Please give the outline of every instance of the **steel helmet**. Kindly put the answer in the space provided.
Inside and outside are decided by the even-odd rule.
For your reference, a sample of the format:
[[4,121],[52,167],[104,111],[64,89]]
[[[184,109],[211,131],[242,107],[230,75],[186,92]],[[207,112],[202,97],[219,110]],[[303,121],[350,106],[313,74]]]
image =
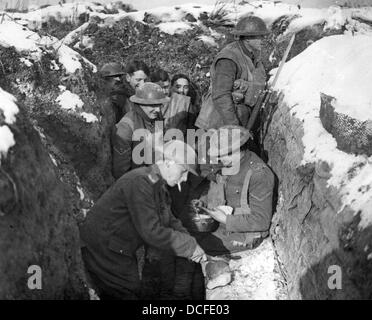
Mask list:
[[232,34],[236,36],[264,36],[269,34],[269,32],[264,21],[260,18],[255,16],[250,16],[242,17],[238,22],[235,28],[231,33]]
[[252,139],[252,135],[250,134],[249,130],[243,127],[235,125],[225,125],[216,130],[213,132],[210,138],[210,147],[208,152],[211,157],[225,156],[239,150],[241,146],[245,144],[249,139]]
[[147,82],[142,85],[136,89],[136,94],[130,97],[130,101],[138,104],[145,105],[153,105],[166,103],[170,100],[169,99],[165,94],[163,90],[160,85],[153,83],[149,82]]
[[122,68],[122,67],[119,63],[113,62],[111,63],[107,63],[104,65],[102,67],[100,71],[101,76],[104,77],[111,77],[124,75],[125,73]]

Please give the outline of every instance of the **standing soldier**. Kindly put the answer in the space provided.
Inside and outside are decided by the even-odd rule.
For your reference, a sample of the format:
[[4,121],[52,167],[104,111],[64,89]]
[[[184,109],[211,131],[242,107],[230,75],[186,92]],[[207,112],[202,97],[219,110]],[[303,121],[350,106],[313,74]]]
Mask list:
[[104,91],[106,96],[110,98],[111,104],[115,117],[115,123],[118,123],[125,114],[130,111],[129,107],[126,103],[126,94],[125,89],[123,85],[122,76],[125,74],[120,64],[115,62],[111,63],[107,63],[101,67],[100,74],[104,81]]
[[261,59],[261,40],[269,33],[263,20],[254,16],[248,16],[240,19],[232,33],[234,36],[235,41],[229,44],[218,53],[212,64],[210,72],[211,76],[211,85],[208,93],[204,101],[198,118],[195,125],[206,130],[212,128],[218,128],[224,125],[237,125],[246,126],[252,109],[256,103],[260,94],[265,87],[266,77],[265,71]]
[[154,134],[156,130],[162,132],[163,127],[157,128],[156,125],[163,122],[162,121],[161,109],[164,103],[168,103],[169,99],[164,93],[162,89],[159,85],[150,82],[146,82],[141,86],[137,87],[135,95],[131,96],[130,100],[134,105],[131,111],[124,116],[117,125],[113,133],[112,141],[113,145],[113,175],[115,179],[117,179],[130,170],[142,165],[132,161],[132,152],[138,142],[133,141],[132,137],[134,132],[139,129],[146,129],[149,133]]

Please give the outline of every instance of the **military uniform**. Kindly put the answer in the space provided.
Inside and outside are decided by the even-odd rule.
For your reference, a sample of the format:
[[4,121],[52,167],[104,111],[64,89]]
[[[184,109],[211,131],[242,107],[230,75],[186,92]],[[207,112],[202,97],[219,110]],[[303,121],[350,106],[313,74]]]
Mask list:
[[[211,128],[218,128],[224,125],[237,125],[246,126],[252,109],[257,101],[260,93],[264,89],[266,80],[266,75],[259,53],[252,47],[247,48],[238,41],[234,41],[228,45],[218,53],[213,62],[210,70],[211,78],[211,84],[208,92],[203,102],[200,113],[195,123],[197,127],[207,130]],[[234,98],[235,93],[242,93],[242,98],[238,99]]]
[[140,129],[147,129],[151,134],[158,130],[162,131],[164,129],[155,127],[160,121],[151,120],[139,106],[135,105],[133,109],[125,115],[115,127],[112,134],[113,156],[113,175],[115,179],[117,179],[127,172],[144,164],[137,164],[132,161],[132,152],[136,145],[142,142],[140,141],[133,141],[132,136],[135,130]]
[[115,114],[115,124],[119,122],[125,115],[126,114],[133,109],[133,103],[130,102],[126,93],[123,88],[118,88],[120,89],[114,90],[110,93],[110,98],[113,110]]
[[216,255],[240,251],[256,247],[267,236],[272,216],[273,206],[274,175],[264,162],[254,153],[246,150],[241,160],[239,173],[231,176],[219,176],[216,183],[211,183],[207,198],[208,207],[213,208],[219,205],[227,205],[234,208],[234,214],[227,216],[226,225],[220,224],[219,228],[214,232],[210,234],[201,234],[197,237],[200,246],[208,253],[212,255]]
[[158,166],[154,165],[149,167],[142,167],[131,171],[123,176],[101,197],[88,214],[86,220],[80,229],[81,238],[84,244],[83,251],[83,256],[86,267],[97,287],[100,295],[119,298],[138,297],[140,290],[140,283],[136,255],[136,251],[142,244],[149,244],[164,252],[187,258],[191,257],[196,247],[196,240],[189,235],[179,220],[172,215],[170,207],[170,197],[166,188],[166,182],[162,179]]

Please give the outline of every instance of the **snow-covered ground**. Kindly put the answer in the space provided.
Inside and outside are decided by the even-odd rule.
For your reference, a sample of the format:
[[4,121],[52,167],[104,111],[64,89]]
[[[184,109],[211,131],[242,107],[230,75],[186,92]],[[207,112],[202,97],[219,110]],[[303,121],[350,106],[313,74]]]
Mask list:
[[273,246],[270,239],[266,239],[258,248],[234,254],[242,258],[238,260],[230,260],[229,266],[232,271],[232,282],[228,285],[223,287],[219,287],[212,290],[207,290],[206,296],[208,300],[283,300],[288,299],[285,287],[284,280],[279,271],[280,270],[275,257]]
[[[199,24],[201,21],[193,22],[185,21],[186,14],[192,14],[197,20],[201,13],[205,12],[209,14],[215,12],[222,6],[225,13],[224,18],[234,23],[242,16],[248,14],[253,14],[261,18],[270,26],[274,20],[284,15],[294,16],[288,28],[288,32],[298,31],[307,26],[317,23],[325,23],[325,28],[339,28],[343,25],[350,24],[355,24],[354,18],[361,18],[372,22],[372,14],[370,8],[342,8],[335,6],[327,8],[305,8],[292,4],[279,3],[270,1],[256,1],[240,5],[231,1],[217,5],[211,4],[189,3],[172,6],[163,6],[150,9],[127,13],[119,10],[119,14],[108,14],[102,13],[103,6],[84,2],[78,2],[66,4],[62,6],[58,5],[52,6],[27,13],[16,13],[12,14],[12,19],[19,19],[19,23],[24,23],[35,28],[40,27],[42,22],[47,21],[51,16],[60,22],[71,21],[76,21],[77,17],[82,13],[89,12],[91,17],[97,16],[109,23],[128,17],[134,20],[143,22],[145,15],[151,15],[162,30],[171,34],[183,32],[187,30],[195,24]],[[5,20],[10,19],[10,16],[4,16]]]
[[[337,148],[336,140],[323,128],[319,115],[321,101],[320,92],[336,98],[335,111],[344,114],[361,121],[372,121],[372,36],[362,35],[355,36],[347,35],[338,35],[320,39],[286,64],[281,73],[275,89],[282,91],[284,95],[284,101],[289,107],[294,106],[291,110],[291,114],[303,121],[304,133],[303,142],[305,149],[303,163],[316,162],[320,160],[328,162],[331,166],[332,177],[328,180],[328,184],[340,189],[344,206],[349,205],[357,212],[361,209],[361,218],[360,227],[365,227],[372,223],[372,158],[361,155],[357,156],[343,152]],[[353,167],[357,173],[352,177],[348,174]]]
[[[82,68],[80,61],[81,59],[94,70],[96,71],[96,67],[86,59],[70,48],[62,43],[56,38],[49,36],[41,36],[37,33],[32,31],[25,27],[13,21],[8,20],[0,24],[0,46],[7,47],[14,47],[19,52],[25,53],[30,60],[38,61],[44,52],[48,50],[56,52],[59,61],[68,73],[73,73],[77,70]],[[29,65],[30,61],[26,62],[24,59],[23,62]]]

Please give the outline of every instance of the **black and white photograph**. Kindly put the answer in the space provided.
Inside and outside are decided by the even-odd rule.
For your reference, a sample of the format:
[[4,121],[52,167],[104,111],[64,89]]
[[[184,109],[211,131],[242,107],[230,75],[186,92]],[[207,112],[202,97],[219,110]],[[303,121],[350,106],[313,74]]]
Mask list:
[[136,301],[137,319],[193,317],[231,316],[235,307],[256,300],[372,300],[372,0],[0,0],[0,300],[96,300],[90,303],[99,304],[106,300]]

